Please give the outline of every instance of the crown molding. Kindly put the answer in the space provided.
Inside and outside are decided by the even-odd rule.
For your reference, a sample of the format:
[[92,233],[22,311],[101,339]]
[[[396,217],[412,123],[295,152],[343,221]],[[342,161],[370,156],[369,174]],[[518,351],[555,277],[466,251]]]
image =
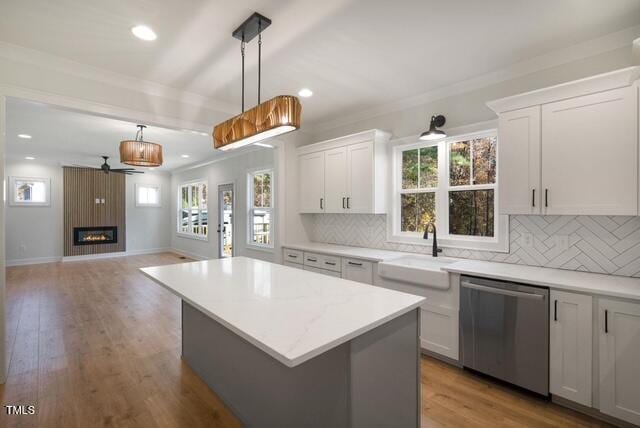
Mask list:
[[12,61],[32,65],[47,70],[61,72],[73,76],[143,93],[148,95],[160,97],[199,107],[205,107],[229,114],[237,114],[237,106],[214,100],[192,92],[183,91],[166,85],[113,72],[74,61],[55,55],[6,42],[0,41],[0,57]]
[[318,123],[312,127],[315,133],[329,130],[392,113],[427,104],[434,101],[469,92],[495,84],[514,79],[533,73],[565,64],[632,45],[633,40],[640,36],[640,24],[597,38],[593,39],[522,61],[501,69],[423,93],[351,114],[343,115],[337,119]]

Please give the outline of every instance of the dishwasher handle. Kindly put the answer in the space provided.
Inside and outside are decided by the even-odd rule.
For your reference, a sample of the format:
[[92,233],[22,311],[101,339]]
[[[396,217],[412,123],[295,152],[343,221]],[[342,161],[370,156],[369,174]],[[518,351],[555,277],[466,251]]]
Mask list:
[[537,300],[543,300],[546,296],[541,294],[524,292],[505,289],[487,286],[472,283],[466,281],[462,281],[461,284],[462,287],[491,293],[495,294],[499,294],[514,297],[523,298]]

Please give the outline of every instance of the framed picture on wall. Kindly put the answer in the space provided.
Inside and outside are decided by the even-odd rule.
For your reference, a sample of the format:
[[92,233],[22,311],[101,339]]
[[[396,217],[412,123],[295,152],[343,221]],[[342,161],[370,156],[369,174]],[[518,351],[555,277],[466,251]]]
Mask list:
[[50,178],[32,177],[15,177],[11,176],[9,182],[9,204],[13,206],[50,206]]

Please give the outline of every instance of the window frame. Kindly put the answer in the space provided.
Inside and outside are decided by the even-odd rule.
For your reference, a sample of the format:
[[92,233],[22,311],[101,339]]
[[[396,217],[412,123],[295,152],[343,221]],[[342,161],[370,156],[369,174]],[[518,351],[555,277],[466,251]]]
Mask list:
[[[181,231],[182,192],[183,188],[188,187],[190,188],[188,195],[191,202],[192,194],[191,187],[198,186],[204,184],[207,190],[206,210],[209,214],[209,204],[210,188],[207,180],[201,179],[193,180],[179,184],[177,188],[176,221],[176,234],[181,237],[204,241],[209,241],[209,225],[207,224],[207,234],[198,234],[191,232],[187,232]],[[192,229],[192,221],[190,215],[189,220],[189,229]],[[200,206],[198,215],[200,215],[203,210]],[[200,197],[202,196],[200,192]]]
[[[268,167],[251,170],[247,172],[247,225],[246,244],[249,248],[271,252],[275,249],[275,199],[275,181],[276,183],[275,170],[273,167]],[[269,173],[271,176],[271,200],[270,207],[254,207],[254,175]],[[271,244],[261,244],[253,242],[254,214],[254,210],[267,211],[270,219],[269,236]]]
[[[51,179],[48,177],[33,177],[15,176],[11,176],[9,182],[9,205],[19,207],[47,207],[51,206]],[[41,202],[21,201],[16,200],[17,193],[16,190],[16,181],[30,181],[43,183],[45,187],[45,201]]]
[[[509,237],[508,216],[498,214],[499,187],[498,185],[499,167],[498,159],[496,159],[496,179],[494,184],[460,185],[450,185],[449,178],[450,163],[449,148],[452,143],[488,137],[496,137],[496,153],[499,148],[499,141],[496,129],[489,129],[480,131],[451,135],[444,139],[435,142],[427,141],[421,141],[395,145],[392,149],[392,165],[391,212],[388,219],[387,236],[387,241],[406,244],[432,246],[431,235],[428,240],[424,240],[421,232],[401,232],[401,211],[400,194],[420,193],[424,191],[435,192],[436,212],[436,228],[438,232],[438,243],[440,247],[448,248],[502,252],[508,252]],[[449,191],[482,190],[493,189],[494,193],[494,237],[488,237],[457,235],[449,234]],[[402,189],[402,152],[432,146],[438,146],[438,184],[436,188],[413,189]]]
[[[159,184],[135,183],[134,190],[135,206],[143,208],[148,207],[152,208],[157,207],[162,207],[162,186]],[[156,189],[158,196],[158,203],[146,203],[140,202],[139,197],[139,188],[152,188]]]

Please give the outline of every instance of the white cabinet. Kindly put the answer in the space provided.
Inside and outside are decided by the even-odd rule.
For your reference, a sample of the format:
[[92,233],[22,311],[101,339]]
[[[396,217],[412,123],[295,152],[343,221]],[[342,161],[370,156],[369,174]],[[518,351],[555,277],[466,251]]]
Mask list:
[[420,339],[421,347],[429,351],[434,352],[454,360],[458,360],[459,356],[459,312],[457,309],[434,305],[426,303],[421,306],[421,315],[420,322],[421,326],[420,335]]
[[551,307],[550,312],[550,393],[559,396],[586,406],[592,406],[592,347],[593,331],[592,316],[593,308],[591,296],[580,294],[563,292],[552,290],[550,294]]
[[498,176],[500,193],[499,204],[499,214],[540,214],[540,190],[540,105],[504,113],[499,116],[499,124],[498,163],[500,172]]
[[301,155],[299,157],[299,179],[300,211],[308,213],[320,213],[324,212],[325,183],[324,176],[325,169],[324,152],[317,152]]
[[324,173],[325,181],[325,199],[326,203],[324,213],[341,213],[346,211],[346,202],[348,195],[348,167],[347,158],[348,156],[347,147],[338,147],[338,148],[326,151],[325,154],[325,169]]
[[542,106],[542,184],[545,214],[554,215],[576,214],[593,215],[636,215],[638,210],[638,176],[637,93],[635,87],[627,87],[551,103]]
[[599,362],[600,388],[599,392],[600,408],[602,412],[624,420],[633,424],[640,425],[640,304],[606,299],[599,299],[598,309],[599,349]]
[[632,84],[638,76],[640,68],[629,68],[486,103],[498,114],[498,154],[499,214],[587,215],[638,215],[639,164],[638,142],[638,87]]
[[340,273],[338,272],[333,271],[314,267],[310,266],[304,266],[303,268],[304,270],[334,277],[340,278]]
[[342,258],[342,278],[355,281],[369,284],[373,284],[373,263],[371,262],[358,259],[346,258]]
[[387,212],[386,197],[388,182],[387,148],[385,145],[391,135],[378,130],[373,130],[299,148],[300,213],[359,213],[378,214]]

